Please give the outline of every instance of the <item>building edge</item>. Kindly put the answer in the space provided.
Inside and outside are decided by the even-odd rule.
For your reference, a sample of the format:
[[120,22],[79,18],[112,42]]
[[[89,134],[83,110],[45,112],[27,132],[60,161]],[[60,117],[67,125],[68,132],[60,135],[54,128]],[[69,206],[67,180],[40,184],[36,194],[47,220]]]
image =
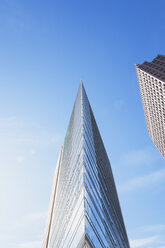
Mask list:
[[49,242],[50,233],[51,227],[53,216],[53,212],[55,204],[56,195],[58,183],[60,168],[62,159],[63,151],[63,147],[62,145],[60,152],[57,163],[54,175],[53,184],[51,195],[51,197],[49,207],[48,214],[46,224],[45,233],[44,231],[44,236],[42,244],[42,248],[48,248]]

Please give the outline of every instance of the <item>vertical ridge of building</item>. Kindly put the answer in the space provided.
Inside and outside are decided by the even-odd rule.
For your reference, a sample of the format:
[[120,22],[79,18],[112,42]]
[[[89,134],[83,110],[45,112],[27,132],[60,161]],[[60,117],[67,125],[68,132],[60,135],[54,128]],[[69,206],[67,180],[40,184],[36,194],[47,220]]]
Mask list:
[[[111,226],[111,230],[115,235],[116,230],[120,230],[122,238],[117,238],[113,237],[116,241],[116,245],[120,245],[121,248],[123,243],[122,239],[124,237],[125,244],[129,247],[129,243],[122,215],[119,201],[111,167],[104,145],[101,136],[89,102],[85,89],[82,84],[83,89],[82,91],[84,106],[83,110],[84,112],[84,123],[83,121],[84,129],[85,144],[84,157],[84,161],[86,161],[89,153],[94,154],[93,160],[96,166],[98,181],[100,185],[100,191],[102,195],[107,195],[109,204],[111,206],[113,223],[115,227]],[[88,173],[90,165],[85,164],[86,170],[85,175],[87,179]],[[86,191],[89,190],[87,184],[87,180],[86,178],[85,187]],[[104,243],[108,246],[108,242],[104,240]],[[104,205],[102,202],[102,206],[104,209]],[[100,182],[103,182],[104,179],[104,183],[101,184]]]
[[118,247],[123,248],[129,248],[129,244],[124,223],[118,198],[114,180],[109,160],[91,108],[84,86],[81,80],[73,108],[65,139],[62,159],[59,174],[59,180],[55,203],[53,207],[53,214],[49,241],[48,248],[114,248]]
[[52,222],[53,214],[53,210],[54,208],[56,195],[58,183],[59,174],[61,162],[62,157],[63,147],[61,147],[61,148],[57,164],[55,171],[53,183],[53,187],[52,189],[50,202],[48,214],[46,227],[45,232],[44,240],[43,241],[42,248],[48,248],[50,233],[51,226]]

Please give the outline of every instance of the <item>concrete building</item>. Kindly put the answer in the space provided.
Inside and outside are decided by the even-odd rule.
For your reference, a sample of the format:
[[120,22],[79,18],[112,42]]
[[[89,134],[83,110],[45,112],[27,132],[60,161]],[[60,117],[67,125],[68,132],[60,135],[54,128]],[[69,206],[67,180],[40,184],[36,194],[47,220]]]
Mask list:
[[137,64],[136,67],[139,82],[144,111],[148,131],[151,138],[158,149],[165,159],[165,55],[159,55],[151,62],[145,62],[141,65]]
[[122,215],[110,163],[93,114],[92,110],[82,83],[81,82],[71,116],[64,143],[64,146],[60,153],[55,175],[48,217],[48,221],[46,227],[44,240],[42,248],[130,248]]

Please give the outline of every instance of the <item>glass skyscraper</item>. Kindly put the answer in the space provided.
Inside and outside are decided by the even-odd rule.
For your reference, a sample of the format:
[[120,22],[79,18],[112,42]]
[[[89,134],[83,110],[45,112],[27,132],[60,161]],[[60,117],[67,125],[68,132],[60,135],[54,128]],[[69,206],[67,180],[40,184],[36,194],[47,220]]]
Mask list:
[[71,116],[65,139],[64,146],[61,151],[56,169],[47,224],[42,248],[130,248],[129,243],[121,211],[113,176],[109,160],[94,117],[92,110],[82,83],[81,82]]

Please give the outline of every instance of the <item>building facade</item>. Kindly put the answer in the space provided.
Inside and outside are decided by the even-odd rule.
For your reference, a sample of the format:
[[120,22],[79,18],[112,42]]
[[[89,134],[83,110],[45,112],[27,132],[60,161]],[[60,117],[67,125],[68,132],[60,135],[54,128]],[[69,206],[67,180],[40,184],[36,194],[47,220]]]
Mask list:
[[71,116],[64,143],[64,146],[60,154],[55,175],[55,179],[53,187],[47,224],[42,248],[130,248],[123,219],[116,189],[110,163],[93,114],[92,110],[82,83],[81,82]]
[[165,159],[165,56],[159,55],[151,62],[145,62],[141,65],[137,64],[136,67],[141,94],[145,116],[147,128],[150,136],[156,146]]

